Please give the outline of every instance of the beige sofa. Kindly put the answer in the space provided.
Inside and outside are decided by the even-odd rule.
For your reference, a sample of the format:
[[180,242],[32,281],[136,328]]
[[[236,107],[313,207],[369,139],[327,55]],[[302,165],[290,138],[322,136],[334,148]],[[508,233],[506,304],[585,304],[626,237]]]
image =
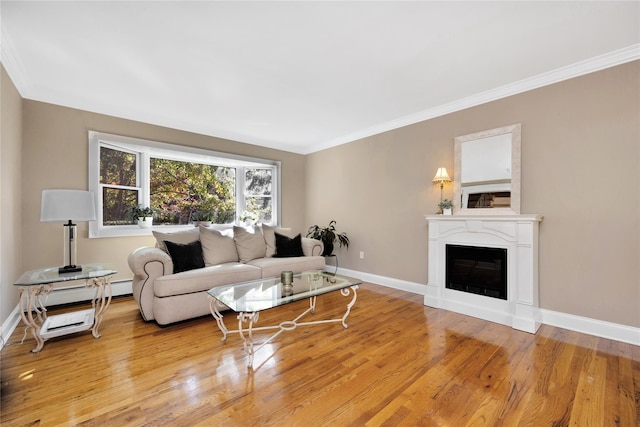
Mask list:
[[[155,247],[143,247],[135,250],[128,256],[128,263],[134,275],[132,284],[133,294],[144,320],[148,321],[155,320],[160,326],[209,314],[209,298],[206,291],[214,287],[263,278],[279,276],[282,271],[289,270],[298,273],[308,270],[323,270],[325,265],[322,242],[292,234],[290,229],[276,228],[262,225],[251,227],[235,227],[222,230],[209,227],[195,227],[172,233],[153,232],[157,242]],[[182,269],[186,271],[173,272]]]

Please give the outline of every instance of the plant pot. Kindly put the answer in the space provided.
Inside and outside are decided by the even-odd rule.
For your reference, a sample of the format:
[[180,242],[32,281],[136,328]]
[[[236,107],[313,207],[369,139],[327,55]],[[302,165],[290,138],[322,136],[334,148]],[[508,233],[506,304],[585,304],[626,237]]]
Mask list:
[[452,208],[443,208],[443,215],[452,215]]
[[141,228],[151,228],[153,224],[153,217],[138,217],[138,226]]
[[324,250],[322,254],[322,256],[328,256],[332,254],[334,247],[334,246],[333,242],[323,242],[324,246]]

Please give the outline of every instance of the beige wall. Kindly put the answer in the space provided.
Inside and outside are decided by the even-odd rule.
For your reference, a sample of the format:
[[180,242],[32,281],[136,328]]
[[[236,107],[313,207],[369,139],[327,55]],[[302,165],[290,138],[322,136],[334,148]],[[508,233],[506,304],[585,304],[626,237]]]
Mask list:
[[[325,224],[335,218],[339,231],[347,231],[353,243],[349,250],[337,249],[342,267],[407,281],[427,284],[427,225],[422,215],[436,212],[440,189],[430,183],[438,166],[446,166],[453,177],[453,137],[514,123],[522,123],[522,212],[544,214],[540,235],[540,296],[542,308],[633,326],[640,327],[640,248],[640,127],[639,121],[640,62],[631,63],[395,130],[314,154],[304,156],[22,99],[2,69],[2,145],[0,152],[2,167],[0,227],[2,246],[0,320],[4,320],[18,300],[11,283],[24,269],[61,264],[61,224],[39,222],[40,190],[47,188],[87,188],[87,131],[92,130],[259,157],[282,161],[283,224],[304,232],[311,223]],[[79,262],[112,262],[120,272],[116,279],[130,278],[125,256],[136,247],[153,243],[151,238],[121,238],[87,239],[87,223],[80,223]],[[445,187],[445,197],[452,197],[452,186]]]
[[[22,225],[24,268],[29,269],[62,264],[62,223],[40,223],[41,190],[51,188],[88,189],[88,131],[91,130],[231,153],[281,161],[282,191],[282,224],[302,232],[306,229],[304,221],[305,156],[151,125],[29,100],[24,100],[23,170],[22,203],[24,220]],[[80,237],[78,244],[78,259],[79,263],[107,262],[113,265],[119,272],[115,280],[132,278],[127,263],[127,256],[134,248],[155,243],[153,237],[129,237],[88,239],[88,223],[79,222],[78,226]]]
[[[626,64],[367,138],[310,155],[307,159],[307,224],[325,224],[335,218],[339,231],[347,231],[353,243],[349,250],[337,249],[341,267],[422,284],[427,284],[427,224],[422,215],[437,212],[440,188],[430,183],[438,167],[445,166],[453,178],[453,141],[456,136],[517,123],[522,123],[522,191],[521,212],[545,215],[540,230],[540,302],[542,308],[636,327],[640,327],[640,174],[640,61]],[[453,198],[450,184],[445,189],[445,197]],[[364,259],[359,258],[360,251],[364,251]]]
[[21,146],[23,121],[22,116],[22,101],[15,87],[6,73],[4,67],[0,66],[0,200],[2,201],[0,209],[0,324],[4,322],[18,303],[19,293],[13,284],[21,273],[21,240],[20,232],[22,219],[21,210]]

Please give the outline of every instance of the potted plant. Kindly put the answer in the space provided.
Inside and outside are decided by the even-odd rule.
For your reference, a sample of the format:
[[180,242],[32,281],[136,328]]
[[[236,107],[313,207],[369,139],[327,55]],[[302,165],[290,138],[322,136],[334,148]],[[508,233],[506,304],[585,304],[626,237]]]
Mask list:
[[154,211],[149,207],[142,207],[142,205],[137,205],[131,209],[131,216],[133,221],[137,220],[139,227],[144,228],[149,228],[152,226],[153,218]]
[[208,210],[202,209],[204,210],[198,210],[193,213],[191,217],[193,224],[196,226],[202,225],[206,227],[210,226],[214,217],[215,213],[214,211]]
[[344,246],[348,248],[350,242],[346,232],[338,233],[335,227],[336,221],[332,220],[327,227],[321,227],[317,225],[311,226],[309,229],[306,237],[313,238],[322,241],[324,246],[323,256],[328,256],[332,254],[334,247],[334,243],[337,239],[340,247]]
[[449,199],[445,199],[438,203],[438,207],[442,210],[443,215],[452,215],[453,202]]

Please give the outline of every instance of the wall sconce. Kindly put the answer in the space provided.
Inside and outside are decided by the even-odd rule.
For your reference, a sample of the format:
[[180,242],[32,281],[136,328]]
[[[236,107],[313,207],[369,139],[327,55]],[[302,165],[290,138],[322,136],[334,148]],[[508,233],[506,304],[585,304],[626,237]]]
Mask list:
[[438,168],[435,176],[433,180],[433,183],[438,183],[440,184],[441,194],[440,202],[442,202],[442,195],[444,183],[447,183],[452,181],[449,176],[445,167],[442,167]]
[[78,221],[90,221],[96,219],[96,213],[94,195],[92,192],[79,190],[42,190],[41,215],[41,222],[69,221],[64,225],[63,248],[63,267],[59,267],[59,273],[64,273],[77,272],[82,270],[81,266],[75,264],[77,257],[77,225],[72,222],[72,218]]

